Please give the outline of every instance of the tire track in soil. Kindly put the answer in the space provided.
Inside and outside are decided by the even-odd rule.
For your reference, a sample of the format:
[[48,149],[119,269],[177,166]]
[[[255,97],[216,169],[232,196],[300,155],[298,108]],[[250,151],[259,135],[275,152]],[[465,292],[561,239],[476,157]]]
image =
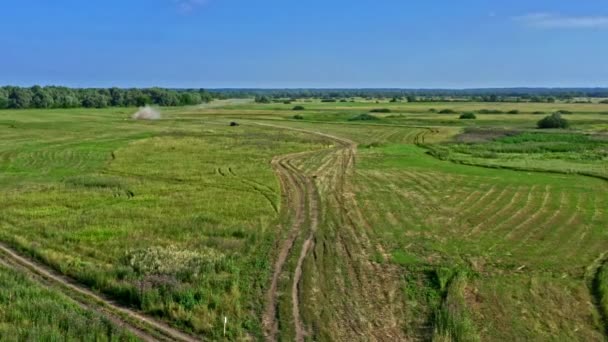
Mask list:
[[[150,317],[144,315],[136,311],[119,305],[115,302],[95,293],[86,287],[38,262],[22,256],[6,244],[0,242],[0,258],[3,264],[8,264],[21,270],[36,280],[43,286],[47,284],[61,288],[63,293],[82,307],[105,317],[115,324],[126,329],[144,341],[178,341],[193,342],[201,340],[171,327]],[[138,325],[131,324],[136,321]],[[150,329],[153,333],[145,331]]]
[[275,341],[278,330],[277,310],[278,308],[278,285],[279,279],[283,273],[283,269],[301,229],[305,221],[306,202],[305,198],[306,192],[306,187],[304,177],[300,174],[294,171],[289,164],[289,160],[305,153],[295,153],[284,156],[277,157],[273,159],[272,164],[273,168],[278,176],[283,196],[283,203],[281,211],[286,215],[293,218],[291,222],[291,227],[287,239],[282,242],[279,253],[273,267],[273,274],[268,292],[267,291],[266,306],[262,319],[265,337],[268,341]]
[[[278,306],[278,284],[288,259],[297,252],[292,250],[297,238],[306,236],[299,253],[291,284],[291,296],[295,341],[302,341],[309,335],[301,319],[300,287],[303,276],[303,265],[307,257],[316,245],[316,231],[321,228],[319,219],[323,210],[335,211],[337,218],[334,239],[320,241],[322,248],[331,248],[344,265],[344,272],[338,268],[335,274],[313,274],[309,276],[329,279],[331,284],[321,296],[331,296],[333,291],[339,296],[338,301],[320,302],[332,306],[341,314],[333,324],[339,328],[331,333],[340,340],[360,339],[364,336],[373,340],[405,340],[395,308],[400,306],[398,297],[399,289],[397,283],[397,269],[386,265],[377,265],[369,261],[372,252],[383,246],[373,244],[367,235],[371,228],[367,222],[359,222],[363,216],[360,211],[347,176],[354,175],[356,144],[349,140],[318,132],[269,124],[251,122],[257,125],[280,129],[287,129],[326,138],[333,143],[331,162],[324,163],[314,172],[322,177],[309,177],[301,170],[293,166],[292,161],[313,156],[317,153],[326,153],[328,149],[291,154],[274,158],[272,164],[279,178],[283,195],[282,214],[292,217],[290,231],[287,238],[281,243],[280,251],[274,265],[273,275],[267,295],[267,305],[262,319],[266,340],[276,342],[279,323],[277,318]],[[312,265],[318,269],[327,271],[323,265]],[[307,298],[312,304],[316,302],[314,298]],[[345,282],[355,286],[344,287]],[[332,324],[332,322],[323,322],[320,324]],[[315,310],[324,310],[322,306]]]

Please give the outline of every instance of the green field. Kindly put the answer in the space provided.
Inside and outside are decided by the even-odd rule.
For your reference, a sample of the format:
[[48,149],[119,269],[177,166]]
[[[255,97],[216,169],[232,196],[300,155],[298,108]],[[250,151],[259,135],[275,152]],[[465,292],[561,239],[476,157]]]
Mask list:
[[[191,335],[216,340],[223,338],[224,317],[228,318],[226,340],[280,340],[395,340],[482,341],[509,340],[603,341],[608,335],[608,105],[551,103],[390,103],[386,101],[330,103],[301,101],[288,104],[258,104],[243,100],[218,102],[207,105],[161,109],[164,118],[157,121],[131,121],[132,108],[27,110],[0,110],[0,241],[27,257],[125,307],[168,324]],[[95,319],[90,335],[112,326],[85,309],[65,304],[65,298],[40,289],[20,271],[0,267],[0,283],[25,293],[15,302],[0,301],[0,334],[39,326],[39,336],[72,336],[82,328],[77,324],[67,332],[61,315],[78,315],[78,322]],[[536,130],[536,121],[557,110],[568,110],[569,130]],[[58,320],[39,322],[26,291],[44,291],[46,310],[57,310]],[[363,121],[359,115],[382,108],[390,109]],[[476,112],[477,120],[458,120],[460,112]],[[126,338],[115,329],[111,339]],[[443,109],[453,109],[453,114],[438,114]],[[504,113],[483,114],[486,109]],[[306,109],[292,111],[297,104]]]
[[93,314],[58,292],[39,285],[33,280],[4,265],[0,264],[0,286],[3,290],[0,294],[0,340],[7,341],[67,341],[84,340],[107,341],[137,341],[135,337],[118,328],[111,322],[98,315]]

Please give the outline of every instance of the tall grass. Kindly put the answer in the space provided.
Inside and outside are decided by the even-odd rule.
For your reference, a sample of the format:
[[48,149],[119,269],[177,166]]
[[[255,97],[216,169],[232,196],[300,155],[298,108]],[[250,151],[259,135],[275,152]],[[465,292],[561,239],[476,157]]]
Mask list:
[[[465,272],[460,270],[455,272],[447,284],[444,290],[442,303],[435,311],[433,322],[434,328],[432,340],[440,342],[455,341],[480,341],[480,338],[472,321],[469,316],[464,295],[465,288],[467,283],[467,277]],[[445,274],[438,275],[439,279],[444,279],[441,284],[445,284]]]
[[78,340],[103,341],[137,341],[135,337],[98,315],[83,309],[60,293],[38,285],[20,272],[0,266],[0,329],[0,340],[7,341],[74,341]]
[[603,324],[605,333],[608,334],[608,262],[604,262],[600,267],[594,280],[593,289],[597,298],[598,302],[598,306]]

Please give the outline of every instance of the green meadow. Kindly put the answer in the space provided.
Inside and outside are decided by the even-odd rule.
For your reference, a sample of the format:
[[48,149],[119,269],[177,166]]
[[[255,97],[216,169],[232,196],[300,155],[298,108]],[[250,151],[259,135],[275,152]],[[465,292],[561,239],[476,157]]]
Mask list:
[[[264,313],[271,279],[284,242],[295,234],[278,283],[276,319],[281,339],[291,340],[301,327],[307,340],[345,340],[351,331],[382,338],[447,341],[544,340],[602,341],[608,336],[608,105],[595,103],[398,103],[358,100],[351,102],[326,103],[316,100],[263,104],[246,101],[224,101],[200,106],[161,108],[162,120],[132,121],[133,108],[20,110],[0,110],[0,241],[30,258],[123,305],[201,338],[222,339],[224,318],[228,318],[227,340],[259,340],[265,336]],[[16,334],[26,339],[68,339],[81,333],[84,325],[92,338],[115,340],[132,339],[107,322],[14,270],[0,267],[0,281],[12,294],[0,297],[0,337]],[[538,130],[536,121],[561,109],[571,128],[564,130]],[[292,212],[304,212],[300,231],[291,233]],[[292,175],[279,177],[276,159],[288,155],[284,166]],[[459,120],[462,112],[475,112],[476,120]],[[288,187],[300,183],[303,195]],[[302,199],[301,209],[287,198]]]

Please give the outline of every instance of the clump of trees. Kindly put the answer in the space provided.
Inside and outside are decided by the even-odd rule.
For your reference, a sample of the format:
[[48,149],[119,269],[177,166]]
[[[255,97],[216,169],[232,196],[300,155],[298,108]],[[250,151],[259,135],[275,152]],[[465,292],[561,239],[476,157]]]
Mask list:
[[379,120],[379,118],[373,115],[366,113],[355,116],[349,119],[349,121],[368,121]]
[[297,114],[293,116],[293,119],[298,120],[302,120],[305,118],[301,115]]
[[83,107],[90,108],[125,107],[151,105],[168,106],[194,105],[209,102],[215,97],[204,89],[177,90],[160,88],[136,89],[110,88],[99,88],[77,89],[64,87],[50,86],[43,87],[35,86],[28,88],[7,86],[0,88],[0,109],[61,108],[76,108]]
[[476,119],[476,115],[472,112],[467,112],[462,114],[461,114],[459,118],[462,119]]
[[511,110],[506,113],[508,114],[518,114],[520,113],[519,110]]
[[391,113],[391,110],[387,108],[377,108],[379,109],[374,109],[370,110],[370,113]]
[[298,105],[294,106],[292,110],[296,111],[300,111],[305,110],[305,107],[301,105]]
[[450,109],[444,109],[439,111],[439,114],[455,114],[456,112],[454,110]]
[[478,111],[480,112],[478,113],[483,114],[501,114],[504,113],[500,110],[492,109],[482,109]]
[[608,104],[608,99],[604,100],[603,100],[598,103],[602,104]]
[[270,98],[266,96],[256,96],[254,101],[257,103],[268,104],[272,102]]
[[554,113],[542,119],[537,123],[537,127],[540,129],[559,128],[564,129],[569,127],[569,121],[563,118],[562,117],[560,113]]

